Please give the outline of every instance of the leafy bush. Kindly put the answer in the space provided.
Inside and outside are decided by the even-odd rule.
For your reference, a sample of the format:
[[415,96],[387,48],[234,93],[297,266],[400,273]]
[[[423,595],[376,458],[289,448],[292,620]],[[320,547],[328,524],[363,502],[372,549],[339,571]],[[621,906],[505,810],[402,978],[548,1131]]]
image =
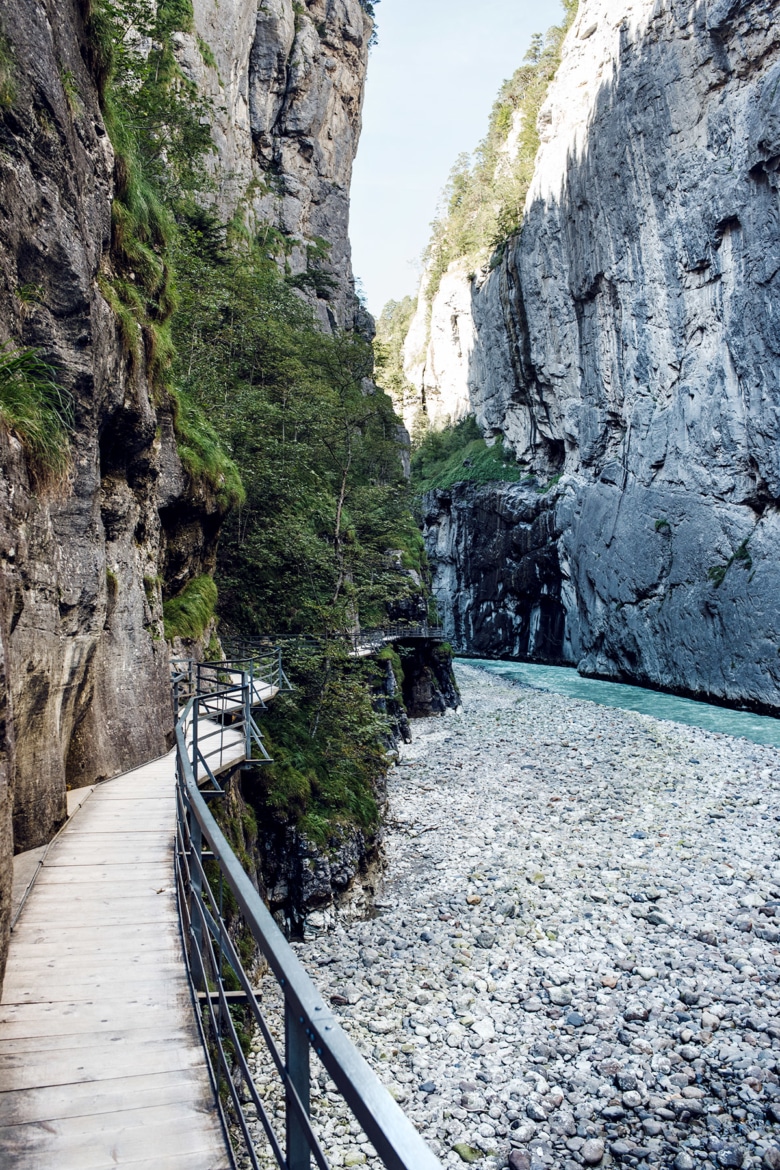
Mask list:
[[70,432],[73,422],[73,410],[71,397],[57,381],[56,371],[34,349],[16,349],[8,342],[0,345],[0,423],[17,434],[26,452],[32,476],[39,483],[56,480],[66,473],[70,453]]
[[382,388],[390,394],[396,408],[400,413],[409,403],[417,401],[417,391],[406,378],[403,367],[403,346],[417,305],[414,297],[408,296],[399,302],[392,300],[385,305],[376,323],[376,334],[374,345],[377,379]]
[[201,406],[236,463],[247,492],[245,506],[229,520],[220,543],[219,578],[222,614],[231,627],[245,631],[320,632],[347,629],[373,612],[381,622],[386,602],[409,588],[409,578],[401,576],[387,556],[387,549],[401,549],[415,567],[421,563],[420,542],[409,507],[409,490],[403,476],[398,421],[388,395],[367,389],[373,368],[370,344],[358,334],[323,335],[309,306],[304,304],[267,251],[277,245],[262,231],[256,239],[237,238],[203,212],[189,214],[180,223],[177,261],[181,303],[173,324],[178,357],[173,370],[180,392]]
[[297,690],[291,695],[278,695],[264,717],[263,731],[273,762],[259,771],[264,801],[277,818],[297,824],[301,831],[323,846],[341,825],[356,825],[369,829],[377,824],[379,815],[374,786],[387,769],[385,742],[388,722],[373,709],[369,687],[376,682],[376,667],[369,662],[347,659],[342,648],[331,645],[327,649],[295,651],[288,659],[290,673]]
[[497,481],[514,482],[530,477],[517,464],[512,454],[507,453],[501,440],[497,440],[492,447],[488,447],[473,416],[468,416],[457,424],[439,431],[429,431],[417,447],[412,456],[412,483],[417,496],[431,490],[448,488],[459,482],[470,482],[480,484]]
[[212,578],[206,574],[189,581],[182,591],[177,595],[164,602],[163,611],[165,634],[166,639],[170,641],[177,637],[197,640],[201,638],[214,615],[217,599],[217,588]]

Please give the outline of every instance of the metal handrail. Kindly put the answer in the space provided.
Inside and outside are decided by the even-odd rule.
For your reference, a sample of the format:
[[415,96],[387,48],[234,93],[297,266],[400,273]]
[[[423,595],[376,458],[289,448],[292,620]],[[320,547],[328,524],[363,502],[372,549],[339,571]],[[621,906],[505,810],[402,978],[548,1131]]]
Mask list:
[[[192,697],[176,723],[177,786],[176,878],[190,977],[204,1005],[201,1023],[227,1131],[255,1170],[261,1168],[243,1101],[248,1099],[255,1108],[277,1165],[284,1170],[310,1170],[312,1157],[321,1170],[329,1170],[329,1163],[310,1121],[310,1053],[314,1050],[387,1170],[442,1170],[441,1164],[341,1028],[330,1007],[324,1002],[233,852],[200,791],[190,754],[187,729],[196,717],[199,697]],[[233,941],[235,926],[228,927],[222,913],[225,890],[229,890],[284,998],[284,1040],[283,1051],[279,1049]],[[264,1041],[285,1095],[284,1136],[278,1136],[249,1068],[232,1015],[228,980],[241,988],[243,1006]],[[206,860],[217,872],[207,874]]]
[[[184,728],[193,774],[198,784],[210,783],[212,792],[221,793],[222,789],[217,779],[218,774],[228,768],[247,763],[271,762],[253,713],[255,708],[265,706],[263,693],[270,694],[279,690],[265,676],[254,671],[255,664],[228,660],[217,663],[204,663],[186,659],[171,660],[171,676],[174,711],[177,725],[184,720]],[[181,704],[187,702],[187,716],[180,715]]]
[[[355,651],[380,649],[385,643],[398,640],[412,639],[445,640],[444,627],[424,622],[396,622],[380,627],[361,629],[327,635],[273,635],[273,640],[269,637],[245,637],[226,640],[226,644],[236,657],[262,653],[271,643],[292,642],[300,645],[321,646],[330,642],[347,644]],[[281,645],[276,645],[273,651],[281,656]]]

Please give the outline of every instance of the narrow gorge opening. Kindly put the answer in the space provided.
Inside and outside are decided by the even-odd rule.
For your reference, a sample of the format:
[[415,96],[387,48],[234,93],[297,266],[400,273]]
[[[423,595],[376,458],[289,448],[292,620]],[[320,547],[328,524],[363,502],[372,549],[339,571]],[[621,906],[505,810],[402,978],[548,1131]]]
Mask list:
[[246,1166],[525,1170],[610,1166],[780,1168],[780,865],[778,861],[780,664],[779,516],[780,34],[774,0],[681,5],[665,0],[483,0],[4,0],[0,35],[0,1048],[0,1162],[16,1165]]

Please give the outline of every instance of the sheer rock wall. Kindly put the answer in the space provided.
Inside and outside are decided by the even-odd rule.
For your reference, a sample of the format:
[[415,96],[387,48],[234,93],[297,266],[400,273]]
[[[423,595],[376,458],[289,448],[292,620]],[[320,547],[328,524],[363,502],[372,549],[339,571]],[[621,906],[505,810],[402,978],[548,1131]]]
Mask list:
[[[360,133],[364,84],[373,22],[358,0],[308,0],[304,6],[289,0],[194,0],[195,33],[176,33],[176,55],[183,70],[213,103],[215,204],[224,221],[236,214],[251,231],[273,225],[285,238],[288,267],[293,274],[311,274],[306,291],[326,329],[359,326],[370,331],[372,323],[355,296],[348,231],[351,172]],[[329,252],[321,266],[324,282],[312,269],[306,243],[318,237],[328,242]]]
[[[48,841],[66,816],[66,789],[116,774],[165,752],[172,730],[167,648],[163,637],[161,584],[170,594],[213,566],[221,513],[209,492],[191,483],[180,462],[170,412],[154,403],[143,370],[130,367],[113,312],[99,290],[98,277],[109,273],[114,159],[87,64],[84,20],[87,3],[76,0],[5,0],[0,13],[0,33],[10,45],[14,98],[0,113],[0,341],[37,349],[58,371],[63,388],[73,396],[76,420],[70,472],[61,484],[36,485],[19,440],[0,427],[0,970],[7,946],[12,854]],[[364,323],[352,287],[347,228],[349,178],[360,126],[360,110],[371,23],[357,0],[313,0],[298,14],[288,0],[194,0],[196,28],[215,65],[206,64],[196,36],[179,35],[176,52],[214,104],[216,207],[225,219],[237,212],[250,228],[270,220],[286,236],[290,271],[307,271],[306,238],[321,236],[332,246],[324,267],[335,283],[306,289],[326,327]]]
[[[587,673],[634,680],[774,711],[780,709],[780,211],[780,26],[772,0],[712,0],[691,5],[671,0],[585,0],[567,37],[562,63],[540,117],[542,140],[521,234],[510,242],[499,266],[476,282],[472,303],[475,338],[467,372],[472,407],[486,432],[502,432],[542,485],[559,475],[550,540],[555,543],[566,613],[565,656]],[[477,595],[482,577],[454,576],[433,515],[428,546],[438,564],[438,596]],[[476,539],[484,507],[494,511],[501,493],[488,487],[476,493],[472,531]],[[476,632],[467,646],[475,652],[512,653],[511,642],[501,650]],[[496,588],[505,578],[498,562]]]

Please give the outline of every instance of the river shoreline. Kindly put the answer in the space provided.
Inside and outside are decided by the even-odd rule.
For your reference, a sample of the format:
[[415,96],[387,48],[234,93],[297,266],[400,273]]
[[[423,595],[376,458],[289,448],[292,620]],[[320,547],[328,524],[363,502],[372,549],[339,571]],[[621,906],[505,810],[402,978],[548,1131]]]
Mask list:
[[[780,927],[772,902],[780,897],[778,849],[780,762],[775,749],[582,701],[523,689],[462,664],[455,667],[464,700],[463,714],[415,722],[415,737],[391,774],[386,881],[373,920],[343,923],[297,949],[324,995],[333,1001],[347,1030],[448,1167],[461,1167],[467,1157],[480,1167],[564,1167],[616,1163],[686,1167],[780,1165],[774,1107],[780,1119],[778,992]],[[371,1150],[334,1118],[323,1134],[335,1165],[372,1165]]]

